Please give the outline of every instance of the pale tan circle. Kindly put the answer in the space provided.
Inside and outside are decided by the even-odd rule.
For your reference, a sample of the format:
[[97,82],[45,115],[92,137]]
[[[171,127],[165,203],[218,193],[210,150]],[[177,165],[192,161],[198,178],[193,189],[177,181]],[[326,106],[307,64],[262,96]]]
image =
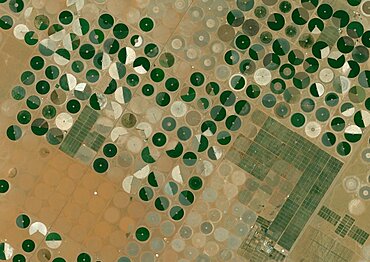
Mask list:
[[55,122],[56,126],[61,130],[65,131],[70,129],[72,127],[73,123],[73,119],[71,115],[67,113],[63,112],[64,113],[61,113],[56,117]]
[[48,202],[54,209],[58,209],[58,210],[62,208],[66,203],[67,202],[67,198],[63,195],[55,192],[48,198]]
[[58,227],[59,233],[65,234],[68,234],[70,230],[71,230],[73,225],[72,224],[69,220],[65,219],[63,219],[59,218],[59,220],[58,218],[54,224],[54,225],[57,229]]
[[225,181],[224,177],[218,176],[212,176],[211,179],[212,180],[208,183],[210,183],[210,187],[214,190],[220,190],[222,189],[225,182],[223,181]]
[[181,38],[176,37],[171,41],[171,45],[174,50],[178,50],[182,48],[183,48],[184,44],[184,43]]
[[143,146],[143,139],[142,139],[138,137],[132,136],[128,139],[127,144],[127,149],[133,153],[136,154],[140,153]]
[[107,238],[110,234],[112,231],[112,225],[105,221],[102,221],[100,222],[94,226],[94,233],[98,236],[102,237],[103,238]]
[[231,175],[231,181],[234,185],[239,186],[243,185],[245,183],[246,179],[246,174],[244,172],[237,170],[235,170]]
[[317,122],[313,121],[309,122],[308,122],[305,127],[305,132],[308,137],[313,138],[314,138],[320,135],[321,131],[321,127]]
[[221,199],[217,199],[216,204],[216,208],[220,210],[222,212],[226,213],[228,210],[230,206],[230,201],[227,199],[223,199],[223,198]]
[[135,24],[139,22],[140,18],[140,11],[136,8],[129,7],[125,13],[124,16],[126,21],[131,24]]
[[254,79],[257,84],[262,85],[268,85],[266,84],[270,83],[272,77],[271,73],[268,69],[264,68],[259,68],[261,69],[257,69],[254,74]]
[[192,47],[190,47],[186,50],[186,54],[185,52],[187,58],[190,60],[195,60],[199,55],[197,49]]
[[127,242],[126,238],[122,237],[125,233],[119,230],[116,230],[110,234],[109,239],[109,243],[115,247],[118,248],[120,248],[126,245]]
[[219,227],[215,229],[214,233],[214,237],[216,241],[221,242],[225,241],[229,236],[229,231],[226,229],[222,227]]
[[89,237],[86,242],[86,247],[93,252],[97,252],[101,250],[103,242],[101,238],[100,237],[92,236],[93,237]]
[[47,0],[32,0],[32,6],[37,9],[42,9],[44,7]]
[[121,230],[125,233],[133,232],[135,229],[136,224],[136,220],[130,217],[126,216],[120,219],[119,226]]
[[225,176],[227,176],[231,174],[233,170],[232,166],[227,162],[222,162],[219,167],[218,170],[219,175],[227,177]]
[[185,221],[187,222],[185,223],[192,227],[196,227],[200,225],[202,221],[202,216],[198,213],[191,211],[187,216]]
[[69,235],[72,239],[78,242],[82,242],[83,240],[86,236],[88,231],[87,227],[78,225],[74,226],[73,226],[71,230]]
[[212,52],[216,53],[214,54],[219,54],[223,52],[225,48],[223,43],[219,42],[215,42],[211,44],[211,48]]
[[153,124],[159,122],[162,118],[163,112],[157,107],[150,107],[152,108],[148,108],[148,110],[146,112],[146,118],[149,122]]
[[364,202],[360,199],[352,199],[348,204],[348,209],[351,214],[355,216],[358,216],[363,214],[366,210],[366,206]]
[[122,191],[121,191],[119,192],[118,192],[114,195],[113,200],[112,199],[114,205],[119,208],[123,208],[127,207],[130,201],[130,195]]
[[90,170],[89,174],[85,175],[82,179],[81,182],[82,186],[91,191],[92,190],[98,187],[98,186],[103,180],[103,178],[97,174]]
[[103,261],[115,261],[119,254],[117,248],[113,248],[115,247],[109,245],[105,245],[102,249],[100,253]]
[[95,214],[97,214],[103,211],[103,210],[106,205],[106,201],[104,199],[100,198],[97,196],[93,196],[90,200],[88,204],[88,207],[91,212]]
[[68,171],[67,169],[68,176],[72,178],[73,179],[77,179],[81,177],[84,173],[86,169],[86,166],[81,165],[83,164],[72,163],[72,164],[68,166]]
[[206,217],[209,210],[209,204],[201,199],[198,199],[195,206],[194,206],[192,211],[199,213],[199,214],[203,216],[201,217]]
[[57,191],[66,196],[70,196],[74,190],[75,188],[75,184],[73,180],[71,178],[65,177],[60,180],[57,186]]
[[186,245],[185,241],[182,239],[178,238],[171,240],[171,245],[172,249],[176,252],[181,252],[185,249]]
[[206,243],[206,236],[202,233],[198,232],[194,234],[191,239],[191,243],[192,243],[194,247],[199,248],[203,248]]
[[334,77],[334,71],[329,68],[325,68],[320,71],[319,76],[320,80],[324,83],[328,83],[332,81]]
[[63,208],[63,215],[72,221],[77,221],[80,215],[81,211],[81,210],[80,206],[76,203],[70,202]]
[[120,212],[118,208],[112,207],[108,207],[110,208],[107,208],[104,214],[104,219],[108,222],[113,224],[120,220]]
[[20,107],[20,103],[18,101],[18,104],[15,100],[9,99],[5,99],[7,100],[3,100],[1,104],[1,113],[6,116],[11,117],[12,114],[14,114],[14,111],[19,109],[18,108]]
[[129,104],[130,108],[134,114],[142,114],[146,112],[149,105],[148,101],[143,97],[138,96],[133,98],[132,99]]
[[228,182],[224,184],[223,188],[223,192],[226,198],[230,200],[236,197],[238,193],[238,187],[235,185],[231,183],[228,183]]
[[219,247],[217,243],[213,241],[207,241],[207,242],[204,248],[204,252],[209,256],[214,256],[218,253],[219,249]]
[[[111,166],[108,171],[106,177],[111,181],[116,184],[120,184],[118,183],[122,182],[123,176],[123,169],[117,166]],[[117,163],[113,163],[113,165],[117,165]]]
[[174,76],[175,75],[186,75],[190,74],[193,69],[192,70],[191,64],[185,61],[178,61],[174,64],[173,69]]
[[134,201],[128,206],[127,210],[128,214],[129,215],[133,218],[139,218],[143,217],[145,212],[145,208],[143,204],[139,202],[135,201]]
[[83,18],[84,17],[98,17],[99,15],[99,9],[96,4],[90,3],[85,5],[84,6],[82,10],[81,10]]
[[162,155],[161,158],[160,156],[156,162],[158,167],[160,171],[165,172],[170,172],[175,164],[175,163],[174,159],[171,158],[166,155]]
[[121,16],[127,12],[127,5],[123,5],[119,2],[115,1],[107,1],[107,8],[111,14],[117,16]]
[[228,79],[231,75],[231,70],[228,66],[222,65],[220,65],[215,68],[215,72],[216,78],[220,81],[224,81]]
[[54,1],[46,1],[45,5],[45,9],[48,13],[52,14],[56,14],[62,11],[65,6],[65,1],[61,0],[56,0]]
[[73,200],[80,204],[84,204],[88,203],[88,202],[92,195],[86,188],[81,187],[77,187],[73,194]]
[[174,250],[167,248],[169,249],[167,249],[161,254],[160,258],[163,259],[160,261],[178,261],[178,255]]
[[185,103],[181,101],[176,101],[172,103],[171,108],[171,114],[177,118],[182,117],[187,113],[187,107]]
[[105,199],[111,199],[114,194],[116,190],[115,186],[110,182],[105,182],[107,183],[103,183],[98,187],[97,192],[99,196]]
[[51,169],[49,168],[43,175],[42,177],[44,182],[50,186],[57,186],[62,178],[62,172],[58,172],[57,170],[53,168]]

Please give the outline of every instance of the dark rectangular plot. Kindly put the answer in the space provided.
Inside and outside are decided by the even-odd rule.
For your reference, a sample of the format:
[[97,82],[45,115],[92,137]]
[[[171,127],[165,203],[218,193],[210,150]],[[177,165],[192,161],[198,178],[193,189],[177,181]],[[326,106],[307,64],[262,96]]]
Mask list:
[[256,166],[255,160],[252,158],[246,155],[244,155],[244,156],[237,165],[246,171],[246,172],[251,173],[252,171]]
[[299,205],[294,202],[288,198],[273,221],[272,222],[268,230],[268,234],[274,237],[275,242],[281,235],[286,228],[290,221],[293,217],[299,206]]
[[271,169],[277,173],[278,174],[282,176],[287,172],[289,172],[290,167],[291,168],[290,164],[283,160],[279,160],[275,161]]
[[267,229],[270,225],[271,223],[272,222],[260,216],[258,216],[256,222],[260,225],[261,225],[262,228]]
[[262,129],[263,129],[272,134],[273,129],[274,130],[278,130],[276,129],[280,126],[278,126],[278,122],[273,119],[270,117],[268,117],[266,121],[264,123],[262,127]]
[[227,152],[226,157],[226,159],[235,164],[238,165],[241,160],[244,156],[244,154],[239,151],[238,151],[233,148],[232,148]]
[[66,136],[66,137],[59,148],[61,151],[72,157],[74,157],[77,152],[81,146],[81,143],[79,142],[71,136],[69,135]]
[[328,162],[330,158],[330,155],[323,151],[324,150],[318,149],[315,154],[311,159],[311,162],[316,163],[316,166],[320,169],[324,168],[324,167]]
[[87,129],[84,125],[79,131],[79,132],[75,137],[78,141],[83,142],[86,137],[87,137],[89,133],[89,129]]
[[241,152],[245,153],[248,149],[252,141],[245,137],[246,136],[240,135],[239,135],[235,141],[233,145],[233,149],[234,148]]
[[336,226],[340,219],[342,217],[327,207],[326,206],[322,206],[318,213],[318,217],[319,216],[331,224],[335,226]]
[[298,151],[286,145],[279,155],[280,158],[291,164],[292,164],[298,153]]
[[271,168],[274,163],[276,160],[276,156],[272,153],[260,145],[254,142],[251,144],[246,152],[246,154],[252,157],[258,161],[258,162],[263,164],[266,166]]
[[326,167],[325,165],[325,170],[326,170],[331,173],[334,177],[339,172],[343,165],[343,163],[337,159],[333,157],[331,157],[327,163]]
[[88,133],[84,140],[83,141],[86,145],[87,147],[91,147],[93,143],[96,138],[97,134],[96,132],[88,132]]
[[97,152],[103,144],[105,140],[105,137],[102,135],[97,133],[96,137],[91,147],[91,149],[92,149]]
[[312,212],[308,210],[303,207],[300,207],[297,211],[293,218],[284,232],[278,242],[278,244],[288,250],[290,250],[307,223],[312,213]]
[[349,238],[350,237],[357,242],[362,245],[366,242],[369,236],[369,234],[355,225],[353,225],[348,233]]
[[263,164],[259,163],[260,164],[256,164],[252,171],[249,173],[258,179],[262,181],[264,180],[267,175],[270,169]]
[[282,142],[285,142],[288,138],[292,131],[291,131],[287,128],[278,122],[273,119],[269,117],[262,128],[263,129],[275,137]]
[[76,122],[72,127],[68,133],[68,135],[72,136],[73,137],[77,137],[78,133],[79,133],[82,126],[81,124],[79,125],[75,125],[78,123]]
[[[326,163],[329,161],[328,155],[317,151],[317,155],[312,160],[303,173],[289,196],[287,201],[292,201],[295,205],[296,211],[294,214],[294,218],[291,218],[292,213],[287,210],[283,205],[274,221],[273,220],[269,230],[274,231],[274,224],[277,217],[287,217],[291,220],[289,224],[278,221],[279,222],[278,227],[281,237],[277,243],[288,250],[292,247],[295,241],[322,199],[327,190],[330,186],[337,173],[335,174],[328,174],[329,167],[325,168]],[[278,234],[274,233],[275,239]]]
[[298,170],[303,171],[306,169],[310,161],[310,158],[308,157],[303,153],[300,153],[296,155],[292,163],[292,165],[298,169]]
[[295,190],[289,194],[289,199],[295,203],[299,205],[303,202],[308,192],[308,189],[304,188],[303,187],[301,191],[297,190]]
[[342,237],[344,237],[348,232],[354,223],[355,221],[355,219],[350,216],[346,214],[342,219],[340,223],[337,228],[336,227],[335,233]]
[[284,126],[285,125],[280,124],[280,133],[278,138],[284,143],[289,145],[293,143],[291,140],[295,133],[289,129]]
[[304,169],[304,173],[307,173],[307,175],[313,176],[317,178],[318,177],[318,173],[319,175],[323,169],[323,167],[321,167],[315,164],[316,163],[315,161],[311,161],[307,166],[305,170]]
[[313,213],[317,207],[321,200],[324,195],[325,192],[321,191],[321,189],[315,184],[314,184],[306,197],[302,204],[302,207],[304,207]]
[[287,250],[290,250],[293,245],[300,234],[303,228],[296,223],[291,223],[284,232],[278,242],[279,245]]
[[293,131],[290,135],[290,136],[286,142],[287,145],[292,148],[300,152],[304,149],[304,143],[302,143],[302,140],[300,135],[294,132]]
[[254,140],[254,141],[262,146],[271,152],[276,155],[279,155],[280,153],[283,149],[285,145],[286,144],[284,144],[276,138],[262,129],[258,132],[258,133]]

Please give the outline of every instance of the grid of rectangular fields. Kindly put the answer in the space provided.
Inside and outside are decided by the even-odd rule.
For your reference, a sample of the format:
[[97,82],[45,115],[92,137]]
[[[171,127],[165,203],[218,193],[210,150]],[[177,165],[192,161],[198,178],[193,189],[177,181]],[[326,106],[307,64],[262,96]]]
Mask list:
[[369,236],[369,234],[355,225],[353,225],[348,233],[348,236],[357,242],[362,245],[366,242]]
[[299,171],[300,176],[298,181],[290,194],[275,218],[271,223],[266,233],[269,238],[275,241],[285,249],[290,250],[306,224],[314,212],[340,170],[343,163],[331,156],[320,148],[303,137],[287,128],[272,118],[268,117],[258,124],[262,127],[253,141],[241,135],[237,138],[229,152],[227,153],[226,158],[258,179],[263,181],[270,169],[271,169],[283,177],[289,177],[284,173],[289,172],[289,168],[283,168],[287,166],[292,166]]
[[346,214],[341,221],[337,228],[336,227],[335,233],[342,237],[344,237],[348,232],[354,223],[355,221],[355,219],[350,216]]
[[59,149],[73,158],[85,140],[90,134],[90,130],[97,120],[99,116],[99,113],[88,106],[85,106],[81,113],[69,132],[61,145]]
[[[297,184],[288,198],[294,203],[299,206],[296,211],[293,217],[291,215],[291,210],[287,210],[283,207],[279,212],[277,216],[278,218],[280,216],[290,221],[284,232],[279,237],[278,244],[288,250],[290,250],[296,240],[311,216],[316,209],[338,173],[343,163],[332,157],[331,157],[321,171],[314,168],[313,171],[304,172]],[[275,224],[275,219],[268,230],[274,232]],[[300,196],[296,198],[296,200],[294,196]]]
[[336,226],[339,221],[341,218],[341,216],[327,207],[326,206],[322,206],[318,213],[318,217],[319,216],[331,224],[335,226]]
[[274,154],[267,150],[263,147],[242,135],[239,135],[236,140],[233,146],[226,155],[227,159],[238,166],[258,179],[262,181],[267,175],[276,158]]

